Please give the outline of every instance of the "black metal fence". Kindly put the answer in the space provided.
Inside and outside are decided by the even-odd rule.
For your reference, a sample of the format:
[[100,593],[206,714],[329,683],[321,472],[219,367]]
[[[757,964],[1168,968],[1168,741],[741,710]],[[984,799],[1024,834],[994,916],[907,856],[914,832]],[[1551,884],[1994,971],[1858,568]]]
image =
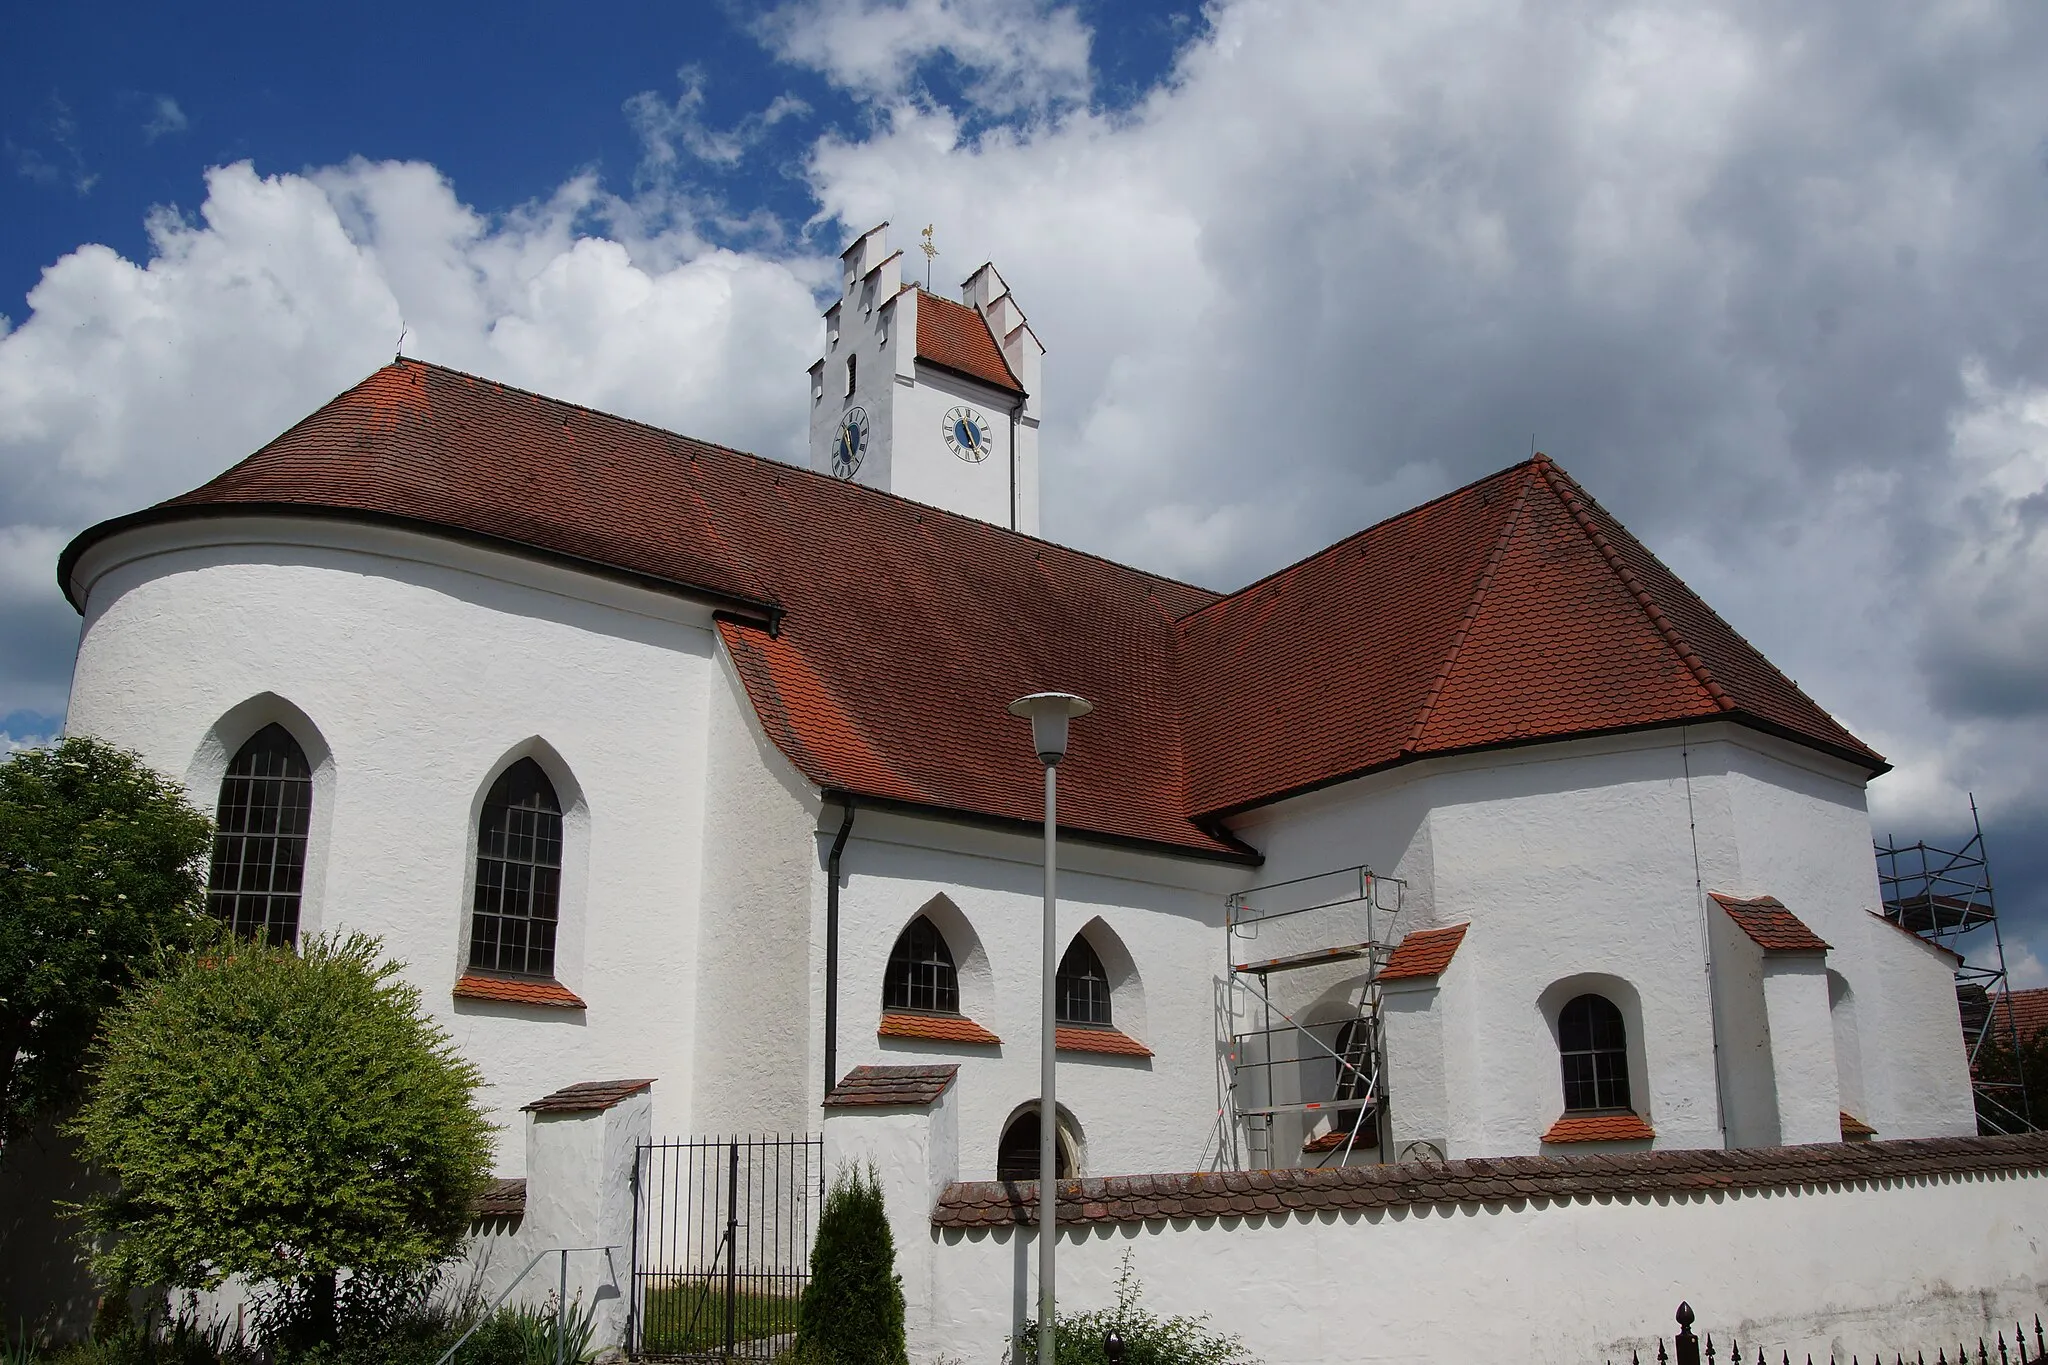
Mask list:
[[636,1170],[629,1350],[633,1355],[677,1359],[771,1359],[787,1348],[796,1330],[799,1300],[808,1280],[813,1231],[825,1188],[822,1138],[811,1135],[700,1139],[649,1143],[640,1148]]
[[[1871,1352],[1869,1365],[1886,1365],[1885,1354],[1894,1356],[1890,1365],[2048,1365],[2048,1337],[2044,1337],[2042,1322],[2037,1314],[2033,1322],[2031,1355],[2025,1324],[2016,1322],[2010,1343],[2001,1329],[1989,1340],[1979,1335],[1973,1351],[1968,1343],[1958,1341],[1951,1357],[1946,1343],[1933,1343],[1937,1355],[1931,1360],[1925,1356],[1926,1344],[1913,1345],[1914,1359],[1908,1362],[1902,1349],[1885,1346]],[[1668,1352],[1664,1337],[1656,1338],[1656,1365],[1702,1365],[1703,1358],[1706,1365],[1750,1365],[1747,1349],[1731,1334],[1724,1349],[1718,1349],[1710,1332],[1703,1338],[1694,1332],[1695,1313],[1684,1301],[1677,1308],[1678,1333],[1671,1339]],[[1756,1345],[1754,1365],[1799,1365],[1788,1349],[1780,1348],[1775,1362],[1765,1348]],[[1853,1351],[1848,1365],[1864,1365],[1861,1353]],[[1644,1365],[1639,1351],[1631,1351],[1630,1365]],[[1827,1365],[1845,1365],[1834,1352],[1829,1353]],[[1818,1365],[1810,1353],[1804,1354],[1804,1365]]]

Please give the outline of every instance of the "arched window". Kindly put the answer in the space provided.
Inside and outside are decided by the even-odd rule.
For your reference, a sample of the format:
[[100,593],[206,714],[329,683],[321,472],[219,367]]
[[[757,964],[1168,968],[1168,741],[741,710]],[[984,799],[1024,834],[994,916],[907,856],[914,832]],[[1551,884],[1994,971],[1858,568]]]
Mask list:
[[1107,973],[1098,955],[1085,937],[1077,935],[1063,957],[1058,967],[1055,980],[1056,1020],[1062,1024],[1104,1027],[1112,1026],[1111,990]]
[[1559,1013],[1558,1034],[1566,1112],[1629,1109],[1630,1099],[1625,1028],[1621,1011],[1602,995],[1584,994],[1571,999]]
[[958,980],[954,960],[943,936],[928,917],[920,914],[899,936],[893,948],[885,972],[883,1009],[959,1014]]
[[[1004,1130],[1000,1138],[997,1159],[997,1180],[1036,1180],[1040,1173],[1040,1116],[1035,1106],[1015,1116]],[[1064,1124],[1059,1124],[1056,1130],[1055,1151],[1055,1179],[1067,1179],[1074,1175],[1074,1143]]]
[[544,771],[529,757],[510,765],[487,792],[480,817],[469,965],[472,969],[545,977],[553,976],[561,881],[563,824],[559,800]]
[[[1362,1017],[1345,1020],[1337,1030],[1333,1048],[1337,1058],[1333,1065],[1335,1074],[1331,1098],[1338,1102],[1362,1100],[1369,1093],[1376,1068],[1371,1020]],[[1355,1120],[1359,1111],[1351,1110],[1348,1117]]]
[[216,818],[216,834],[208,884],[209,911],[240,936],[264,935],[272,943],[293,944],[297,933],[312,801],[312,772],[302,749],[287,730],[273,722],[251,737],[234,756],[222,780]]

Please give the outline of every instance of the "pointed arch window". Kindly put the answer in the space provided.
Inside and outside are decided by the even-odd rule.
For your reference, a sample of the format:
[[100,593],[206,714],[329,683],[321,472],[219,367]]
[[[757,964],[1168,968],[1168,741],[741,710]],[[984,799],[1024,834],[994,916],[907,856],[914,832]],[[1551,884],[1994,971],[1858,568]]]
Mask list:
[[[1035,1180],[1040,1176],[1040,1152],[1041,1132],[1039,1111],[1035,1105],[1012,1118],[1000,1137],[997,1156],[997,1179],[1002,1181]],[[1074,1176],[1076,1163],[1075,1141],[1066,1124],[1055,1120],[1055,1179],[1065,1180]]]
[[885,969],[884,1009],[953,1014],[959,1013],[958,977],[954,961],[943,935],[926,915],[920,915],[898,936]]
[[1629,1110],[1630,1096],[1625,1025],[1621,1010],[1604,996],[1586,993],[1570,1000],[1559,1013],[1558,1035],[1566,1113]]
[[295,943],[298,928],[312,801],[312,773],[302,748],[285,728],[272,722],[249,739],[234,756],[223,777],[216,814],[216,834],[208,881],[208,910],[238,935],[253,937],[260,934],[273,944]]
[[479,822],[475,887],[469,962],[471,969],[552,978],[559,913],[563,831],[561,807],[551,782],[533,758],[523,758],[509,767],[487,792]]
[[1100,958],[1084,936],[1077,935],[1060,962],[1055,979],[1056,1021],[1061,1024],[1109,1028],[1113,1026],[1110,981]]

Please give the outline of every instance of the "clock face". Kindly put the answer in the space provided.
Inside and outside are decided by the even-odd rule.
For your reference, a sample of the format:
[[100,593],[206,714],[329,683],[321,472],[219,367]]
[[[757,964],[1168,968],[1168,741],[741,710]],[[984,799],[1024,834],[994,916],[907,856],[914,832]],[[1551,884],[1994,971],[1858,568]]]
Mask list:
[[991,444],[989,426],[986,419],[976,410],[967,406],[956,406],[948,411],[944,418],[944,434],[948,447],[962,460],[977,464],[986,458]]
[[851,480],[857,473],[869,443],[869,418],[863,407],[855,406],[846,411],[834,436],[831,455],[831,472],[835,477]]

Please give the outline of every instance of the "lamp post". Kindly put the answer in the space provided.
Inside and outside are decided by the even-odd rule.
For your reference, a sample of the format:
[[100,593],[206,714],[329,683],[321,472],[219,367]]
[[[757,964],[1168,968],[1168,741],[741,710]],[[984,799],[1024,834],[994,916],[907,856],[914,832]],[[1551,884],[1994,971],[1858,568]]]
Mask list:
[[1042,929],[1042,997],[1039,1197],[1040,1201],[1038,1322],[1038,1365],[1054,1365],[1054,1276],[1057,1115],[1055,1100],[1057,931],[1056,924],[1056,860],[1057,766],[1067,751],[1069,720],[1089,714],[1092,704],[1069,693],[1047,692],[1028,695],[1009,704],[1010,714],[1031,720],[1034,748],[1044,767],[1044,891]]

